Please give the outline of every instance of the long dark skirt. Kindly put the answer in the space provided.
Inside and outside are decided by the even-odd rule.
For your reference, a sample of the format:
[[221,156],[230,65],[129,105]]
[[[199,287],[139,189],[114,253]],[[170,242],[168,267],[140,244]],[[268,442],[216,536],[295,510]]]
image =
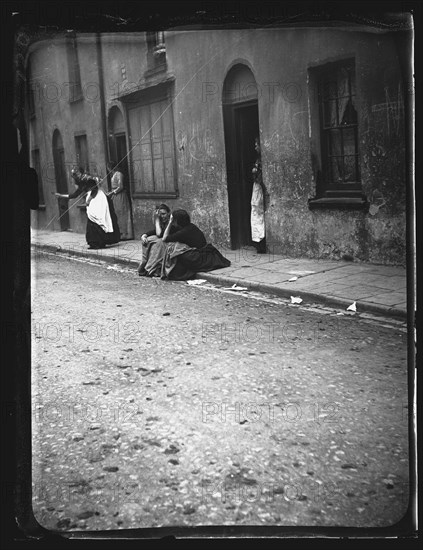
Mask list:
[[121,240],[129,240],[134,238],[133,231],[131,215],[131,210],[130,203],[127,191],[125,190],[120,193],[116,195],[111,195],[109,198],[113,205],[116,214],[120,229],[121,235]]
[[97,224],[87,218],[86,235],[86,241],[91,248],[105,248],[106,245],[114,244],[120,242],[120,232],[116,214],[114,208],[113,203],[108,196],[107,198],[113,227],[113,233],[107,233]]
[[193,249],[185,252],[176,258],[176,264],[169,275],[169,280],[189,280],[196,272],[206,272],[230,266],[231,265],[230,261],[223,256],[212,244],[208,244],[200,249]]

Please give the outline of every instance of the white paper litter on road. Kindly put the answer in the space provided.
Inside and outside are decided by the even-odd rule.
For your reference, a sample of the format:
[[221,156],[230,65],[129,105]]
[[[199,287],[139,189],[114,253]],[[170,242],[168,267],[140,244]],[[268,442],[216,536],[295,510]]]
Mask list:
[[291,296],[291,303],[296,304],[300,304],[303,300],[299,297],[295,297]]
[[299,278],[295,276],[291,278],[287,281],[290,282],[295,281]]
[[125,272],[126,270],[116,265],[111,265],[113,266],[107,266],[107,269],[110,270],[121,272]]
[[194,280],[187,280],[187,283],[191,285],[199,285],[207,281],[203,279],[196,279]]
[[339,312],[335,315],[339,315],[342,316],[345,314],[341,312]]
[[356,302],[354,302],[349,306],[347,307],[347,311],[351,311],[356,312]]
[[242,291],[245,291],[249,289],[246,287],[240,287],[235,284],[231,286],[233,287],[224,287],[224,290]]

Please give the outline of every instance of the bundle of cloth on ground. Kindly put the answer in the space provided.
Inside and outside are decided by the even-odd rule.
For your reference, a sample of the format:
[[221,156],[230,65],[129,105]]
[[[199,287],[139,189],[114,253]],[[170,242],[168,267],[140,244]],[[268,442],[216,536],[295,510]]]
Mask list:
[[142,268],[140,275],[172,280],[188,280],[195,274],[199,272],[206,272],[230,266],[230,261],[223,256],[213,245],[209,243],[199,249],[191,247],[184,243],[178,242],[164,243],[162,239],[155,236],[150,236],[146,248],[148,259]]

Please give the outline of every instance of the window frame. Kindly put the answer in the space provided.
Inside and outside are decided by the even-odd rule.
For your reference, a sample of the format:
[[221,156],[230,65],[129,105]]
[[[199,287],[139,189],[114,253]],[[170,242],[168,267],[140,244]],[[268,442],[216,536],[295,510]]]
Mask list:
[[79,63],[78,46],[77,40],[75,36],[66,36],[66,46],[69,81],[69,103],[75,103],[83,99],[80,65]]
[[28,107],[28,112],[30,119],[34,119],[36,116],[36,106],[35,95],[34,84],[32,80],[30,71],[28,68],[27,79],[27,85]]
[[[176,143],[175,139],[173,107],[171,91],[166,84],[166,89],[159,90],[160,87],[155,87],[148,89],[141,93],[139,101],[133,102],[126,106],[126,112],[129,143],[129,171],[130,185],[133,198],[140,199],[157,198],[177,198],[179,195],[177,169]],[[146,191],[141,191],[136,188],[136,179],[134,173],[134,166],[136,170],[133,157],[134,144],[132,140],[132,131],[130,119],[130,111],[134,110],[138,110],[143,107],[149,106],[149,139],[151,158],[151,168],[154,188],[156,184],[154,173],[153,138],[151,123],[151,105],[166,101],[166,107],[169,112],[172,163],[173,175],[172,190]],[[165,171],[163,139],[163,120],[161,117],[160,122],[160,132],[162,149],[163,169]],[[143,179],[142,156],[142,151],[140,151],[140,179],[141,185]],[[137,147],[141,148],[141,144],[138,142]]]
[[[351,76],[348,76],[348,94],[341,96],[337,90],[333,98],[324,98],[324,89],[333,81],[338,82],[338,74],[341,69],[345,69],[356,76],[356,66],[354,56],[319,65],[309,69],[310,83],[310,90],[314,98],[311,115],[312,132],[318,139],[312,140],[312,157],[314,157],[314,168],[316,183],[316,195],[308,201],[310,209],[322,207],[337,208],[366,208],[368,204],[362,188],[360,158],[359,135],[359,121],[357,105],[357,82],[355,86],[355,94],[352,90]],[[345,173],[345,157],[355,157],[354,166],[356,177],[355,181],[348,181],[336,182],[331,175],[331,159],[342,158],[342,172]],[[339,119],[339,102],[347,98],[345,110],[350,102],[355,111],[356,118],[352,124],[343,124]],[[329,101],[334,101],[336,108],[336,124],[325,125],[325,108]],[[344,141],[344,132],[349,129],[353,130],[354,151],[352,155],[345,154]],[[329,142],[330,138],[335,132],[339,132],[340,146],[340,155],[331,154]]]
[[152,76],[159,72],[166,71],[167,65],[165,39],[165,35],[164,31],[146,31],[145,40],[146,38],[147,52],[147,70],[145,73],[145,77]]
[[[90,172],[90,166],[89,153],[87,133],[83,132],[78,132],[74,134],[75,156],[76,166],[84,168],[85,172]],[[84,166],[77,157],[81,155],[80,138],[85,138],[86,152],[86,163]]]

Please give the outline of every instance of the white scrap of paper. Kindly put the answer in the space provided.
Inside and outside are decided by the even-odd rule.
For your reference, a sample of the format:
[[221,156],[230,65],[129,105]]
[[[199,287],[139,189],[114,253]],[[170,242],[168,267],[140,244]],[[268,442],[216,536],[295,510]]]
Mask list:
[[231,286],[233,287],[227,287],[223,288],[226,290],[243,291],[248,290],[248,288],[246,287],[240,287],[235,284]]
[[296,304],[300,304],[303,300],[299,297],[295,297],[291,296],[291,303]]
[[349,306],[347,307],[347,311],[351,311],[356,312],[356,302],[354,302]]
[[290,282],[295,281],[299,278],[296,276],[295,276],[291,278],[287,281]]
[[207,281],[203,279],[195,279],[193,280],[188,280],[187,283],[191,285],[199,285]]

